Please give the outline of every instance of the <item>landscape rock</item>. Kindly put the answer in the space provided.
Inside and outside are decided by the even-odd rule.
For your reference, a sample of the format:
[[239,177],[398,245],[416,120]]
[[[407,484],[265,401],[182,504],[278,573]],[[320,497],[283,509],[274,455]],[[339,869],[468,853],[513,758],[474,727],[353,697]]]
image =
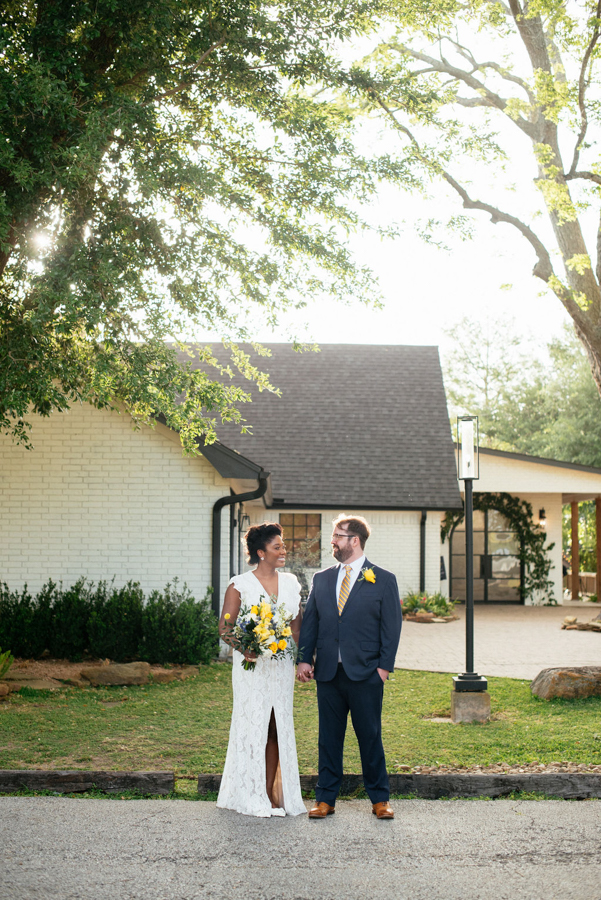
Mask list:
[[102,665],[81,669],[81,676],[95,686],[108,685],[137,685],[148,684],[150,680],[151,668],[148,662],[132,662],[134,663]]
[[62,686],[60,682],[51,678],[29,673],[24,671],[14,671],[12,670],[4,676],[4,680],[10,691],[18,691],[23,687],[27,687],[37,690],[56,690]]
[[601,633],[601,621],[593,620],[587,623],[577,623],[577,630],[588,631],[593,631]]
[[585,666],[581,667],[559,667],[544,669],[536,677],[531,684],[531,692],[540,698],[547,700],[556,698],[569,699],[582,699],[594,696],[601,696],[601,666]]
[[10,688],[7,684],[3,683],[0,683],[0,701],[5,700],[8,696],[10,692]]
[[161,668],[162,669],[152,669],[151,673],[153,682],[158,683],[170,683],[176,679],[176,674],[174,670]]
[[186,666],[181,669],[176,671],[176,675],[180,680],[184,680],[188,678],[199,674],[199,670],[197,666]]
[[562,629],[563,628],[567,627],[565,626],[573,625],[577,623],[577,617],[573,616],[566,616],[563,621]]

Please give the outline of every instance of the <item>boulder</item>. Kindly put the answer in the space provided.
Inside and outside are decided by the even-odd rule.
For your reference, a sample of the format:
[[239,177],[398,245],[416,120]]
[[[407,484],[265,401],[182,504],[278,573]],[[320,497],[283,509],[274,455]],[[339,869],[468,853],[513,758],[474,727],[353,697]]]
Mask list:
[[416,622],[428,623],[432,622],[436,615],[432,612],[424,611],[417,611],[414,617]]
[[577,630],[588,631],[593,631],[601,633],[601,621],[593,620],[587,623],[577,623]]
[[176,675],[180,680],[184,680],[190,677],[198,675],[199,671],[198,666],[185,666],[180,670],[176,670]]
[[531,692],[542,699],[549,700],[554,698],[571,699],[582,699],[594,696],[601,696],[601,666],[585,666],[581,667],[560,667],[544,669],[536,677],[531,684]]
[[152,669],[151,674],[153,682],[158,683],[170,683],[176,679],[176,674],[174,670],[161,668]]
[[88,667],[81,670],[80,675],[94,686],[109,685],[140,685],[149,683],[151,671],[149,663],[145,662],[135,662],[126,664],[113,664]]
[[10,693],[10,689],[9,685],[0,682],[0,701],[5,700],[9,694]]
[[10,691],[17,691],[24,687],[28,687],[35,690],[55,690],[62,687],[61,683],[57,680],[43,675],[36,675],[24,670],[11,671],[5,676],[4,680]]

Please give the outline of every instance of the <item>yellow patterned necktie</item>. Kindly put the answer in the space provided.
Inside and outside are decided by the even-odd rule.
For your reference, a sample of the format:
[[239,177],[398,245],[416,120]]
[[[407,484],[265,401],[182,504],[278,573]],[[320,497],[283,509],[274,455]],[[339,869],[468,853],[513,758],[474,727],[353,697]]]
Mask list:
[[352,567],[348,565],[345,565],[346,573],[342,582],[338,599],[338,607],[339,615],[341,615],[347,601],[350,590],[350,584]]

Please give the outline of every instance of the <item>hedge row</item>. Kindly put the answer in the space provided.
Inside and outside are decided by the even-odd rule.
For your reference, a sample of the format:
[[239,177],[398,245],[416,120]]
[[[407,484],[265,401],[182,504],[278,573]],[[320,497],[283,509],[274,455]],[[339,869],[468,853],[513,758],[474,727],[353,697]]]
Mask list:
[[185,584],[180,590],[176,579],[161,591],[153,590],[146,599],[139,584],[131,581],[119,588],[102,580],[96,585],[83,578],[67,589],[49,580],[35,597],[24,586],[22,591],[11,591],[6,584],[0,584],[0,646],[11,651],[15,657],[36,658],[48,651],[53,658],[65,658],[78,661],[86,655],[118,661],[143,660],[153,663],[196,664],[209,662],[218,649],[218,634],[217,621],[210,607],[210,588],[202,600],[197,602]]

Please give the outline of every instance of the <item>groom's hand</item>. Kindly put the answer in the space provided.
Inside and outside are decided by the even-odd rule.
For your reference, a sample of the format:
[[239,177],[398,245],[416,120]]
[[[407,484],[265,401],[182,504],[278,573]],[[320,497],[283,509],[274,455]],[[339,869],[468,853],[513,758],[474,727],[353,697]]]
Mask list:
[[308,682],[313,679],[313,675],[314,671],[313,666],[307,663],[302,662],[298,664],[297,671],[297,679],[302,682]]
[[389,675],[389,671],[378,667],[377,670],[383,682],[384,682],[388,679]]

